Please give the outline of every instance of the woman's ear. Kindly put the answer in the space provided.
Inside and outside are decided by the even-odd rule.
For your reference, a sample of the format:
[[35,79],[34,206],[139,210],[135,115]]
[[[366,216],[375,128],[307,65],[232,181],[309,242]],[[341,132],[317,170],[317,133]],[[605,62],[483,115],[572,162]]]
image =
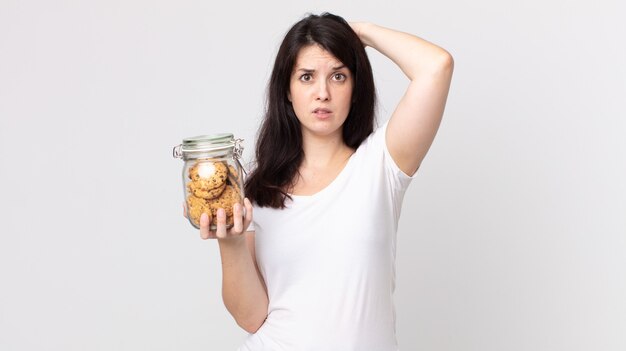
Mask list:
[[291,102],[292,102],[291,95],[289,91],[287,94],[288,101],[289,100]]

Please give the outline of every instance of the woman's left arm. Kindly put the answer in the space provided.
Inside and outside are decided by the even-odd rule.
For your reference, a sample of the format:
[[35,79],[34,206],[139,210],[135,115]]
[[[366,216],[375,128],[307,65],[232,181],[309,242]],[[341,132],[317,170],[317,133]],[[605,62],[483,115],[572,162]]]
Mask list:
[[410,83],[404,95],[398,104],[390,119],[386,134],[386,141],[389,152],[400,169],[408,175],[412,175],[416,172],[432,143],[440,124],[444,111],[451,80],[454,64],[452,56],[445,50],[416,36],[386,28],[370,23],[350,23],[364,45],[372,47],[396,63],[409,79]]

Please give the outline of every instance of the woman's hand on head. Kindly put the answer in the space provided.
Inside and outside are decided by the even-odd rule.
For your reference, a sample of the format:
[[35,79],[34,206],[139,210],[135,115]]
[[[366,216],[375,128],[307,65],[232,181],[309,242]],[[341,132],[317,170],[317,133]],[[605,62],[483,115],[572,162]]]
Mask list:
[[362,22],[349,22],[349,24],[352,29],[358,36],[364,46],[371,46],[368,42],[366,38],[367,27],[372,25],[370,24],[372,23]]

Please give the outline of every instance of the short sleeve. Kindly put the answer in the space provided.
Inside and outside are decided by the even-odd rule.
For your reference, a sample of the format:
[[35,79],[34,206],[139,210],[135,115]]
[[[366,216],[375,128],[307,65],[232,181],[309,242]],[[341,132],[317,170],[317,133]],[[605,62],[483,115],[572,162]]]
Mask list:
[[404,192],[415,177],[415,174],[411,176],[401,170],[391,155],[387,146],[386,139],[386,130],[389,122],[387,121],[375,131],[372,142],[375,147],[381,149],[383,152],[383,164],[389,180],[393,189],[399,190]]

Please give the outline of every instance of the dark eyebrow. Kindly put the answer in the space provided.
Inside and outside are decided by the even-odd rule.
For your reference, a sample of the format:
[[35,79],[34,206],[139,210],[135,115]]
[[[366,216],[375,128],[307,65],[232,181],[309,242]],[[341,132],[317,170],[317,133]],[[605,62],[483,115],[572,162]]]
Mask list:
[[[301,71],[305,73],[314,73],[315,71],[314,69],[304,68],[299,68],[295,70],[297,71]],[[343,64],[340,65],[335,67],[332,67],[332,70],[335,71],[340,70],[347,67]]]
[[305,73],[314,73],[315,71],[314,69],[300,68],[299,68],[295,71],[303,71]]

